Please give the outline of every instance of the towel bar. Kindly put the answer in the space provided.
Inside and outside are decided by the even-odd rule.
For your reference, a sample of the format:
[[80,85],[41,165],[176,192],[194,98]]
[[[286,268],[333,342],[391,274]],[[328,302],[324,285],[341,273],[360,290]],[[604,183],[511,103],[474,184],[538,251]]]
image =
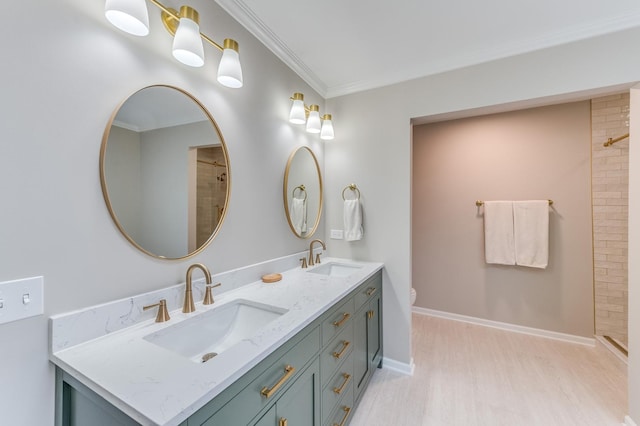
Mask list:
[[305,185],[301,184],[293,189],[292,193],[292,197],[295,198],[295,194],[296,190],[300,190],[300,192],[304,194],[304,198],[305,202],[307,198],[307,194],[306,190]]
[[343,201],[344,200],[346,200],[345,195],[345,191],[349,190],[348,189],[356,193],[356,199],[360,199],[360,192],[355,183],[353,183],[348,185],[343,189],[342,194]]
[[[476,206],[480,207],[480,206],[484,205],[484,201],[479,200],[475,200],[477,201],[475,202]],[[550,206],[554,204],[553,200],[548,200],[548,202]]]

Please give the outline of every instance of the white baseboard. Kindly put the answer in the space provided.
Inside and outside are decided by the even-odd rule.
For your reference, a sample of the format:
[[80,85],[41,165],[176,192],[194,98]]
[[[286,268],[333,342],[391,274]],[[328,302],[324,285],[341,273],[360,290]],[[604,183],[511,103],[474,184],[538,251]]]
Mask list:
[[388,369],[407,375],[411,376],[414,374],[415,366],[413,358],[411,358],[410,364],[399,362],[389,358],[383,358],[382,365],[384,369]]
[[595,345],[595,338],[589,338],[562,333],[546,330],[522,326],[485,319],[467,316],[458,314],[417,307],[414,306],[412,310],[414,313],[470,323],[514,332],[553,339],[562,341],[594,347]]
[[635,422],[628,416],[626,416],[625,419],[624,426],[637,426],[636,422]]

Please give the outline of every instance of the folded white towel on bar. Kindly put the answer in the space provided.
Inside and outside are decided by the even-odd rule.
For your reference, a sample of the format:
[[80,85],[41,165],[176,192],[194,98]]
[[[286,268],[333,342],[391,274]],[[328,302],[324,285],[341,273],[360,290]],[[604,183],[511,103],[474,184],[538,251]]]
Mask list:
[[515,256],[517,265],[545,269],[548,264],[549,240],[549,200],[531,200],[529,201],[517,201],[513,202],[513,218],[515,241]]
[[294,197],[291,201],[290,212],[289,212],[291,223],[296,233],[300,235],[307,232],[307,215],[306,200],[297,198]]
[[513,202],[509,201],[484,201],[484,223],[485,245],[485,263],[508,265],[516,265],[513,214]]
[[361,240],[363,236],[362,213],[360,201],[359,199],[349,199],[344,201],[344,239],[347,241],[354,241]]

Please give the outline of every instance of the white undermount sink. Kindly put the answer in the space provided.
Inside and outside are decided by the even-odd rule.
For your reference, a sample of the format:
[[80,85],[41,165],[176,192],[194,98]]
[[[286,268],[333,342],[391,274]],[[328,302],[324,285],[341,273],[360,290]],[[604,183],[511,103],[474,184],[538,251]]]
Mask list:
[[350,275],[358,270],[362,268],[362,266],[354,264],[350,264],[338,262],[328,262],[330,263],[323,264],[307,271],[310,273],[318,274],[333,277],[346,277]]
[[181,322],[145,336],[144,340],[183,356],[194,362],[205,362],[245,339],[253,337],[259,329],[289,311],[288,310],[265,304],[242,299],[238,299],[229,303],[194,316]]

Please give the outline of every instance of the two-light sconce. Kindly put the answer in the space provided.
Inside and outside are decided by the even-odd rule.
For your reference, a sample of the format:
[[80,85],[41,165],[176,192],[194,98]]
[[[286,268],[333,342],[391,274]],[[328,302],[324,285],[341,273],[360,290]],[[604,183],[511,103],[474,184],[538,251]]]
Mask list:
[[314,104],[307,107],[304,103],[304,95],[301,93],[294,93],[290,99],[293,100],[289,117],[289,121],[294,124],[306,124],[306,131],[310,133],[320,134],[320,138],[324,140],[330,140],[334,139],[334,131],[332,121],[332,116],[329,114],[324,114],[321,118],[319,111],[319,106]]
[[[204,56],[203,39],[221,51],[222,55],[218,68],[217,79],[220,84],[232,88],[240,88],[243,84],[242,70],[240,64],[238,43],[232,39],[225,39],[222,46],[218,44],[199,30],[199,15],[196,10],[188,6],[181,6],[180,11],[165,6],[156,0],[148,0],[162,10],[161,19],[166,29],[174,36],[172,53],[176,59],[186,65],[194,67],[200,67],[204,65]],[[105,16],[116,27],[130,34],[138,36],[146,36],[149,32],[149,20],[146,0],[106,0],[105,7]]]

